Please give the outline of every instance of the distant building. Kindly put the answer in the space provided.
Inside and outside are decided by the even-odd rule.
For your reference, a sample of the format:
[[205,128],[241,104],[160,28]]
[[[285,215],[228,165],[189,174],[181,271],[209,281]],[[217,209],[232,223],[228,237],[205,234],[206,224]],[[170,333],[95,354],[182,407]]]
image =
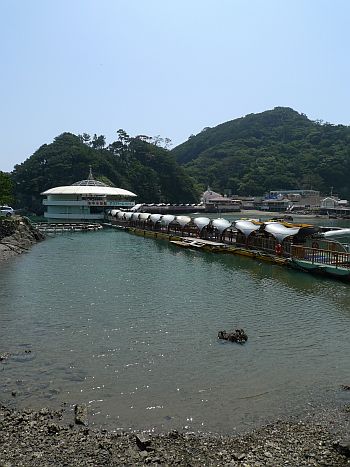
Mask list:
[[[339,205],[339,200],[336,198],[331,196],[323,199],[322,198],[321,204],[321,208],[324,209],[336,209]],[[343,202],[342,204],[344,204]]]
[[[239,198],[242,204],[242,209],[244,210],[255,209],[256,207],[256,197],[246,196],[239,197]],[[239,196],[235,197],[238,198],[238,197]],[[260,201],[261,203],[261,200]]]
[[101,220],[105,217],[105,212],[112,209],[131,208],[135,205],[134,199],[137,195],[127,190],[111,187],[94,179],[90,167],[89,179],[80,181],[68,186],[61,186],[49,189],[41,193],[45,198],[42,202],[46,208],[44,216],[54,222],[64,222],[87,221]]
[[241,200],[231,198],[226,196],[222,196],[222,195],[213,191],[209,188],[203,193],[201,198],[201,202],[204,206],[206,212],[229,212],[227,211],[240,212],[242,204]]
[[320,205],[320,195],[319,191],[313,190],[306,190],[303,189],[299,190],[273,190],[268,193],[262,201],[261,206],[261,210],[272,211],[283,211],[297,209],[305,209],[318,208]]
[[325,198],[321,200],[320,212],[321,214],[336,215],[342,217],[350,217],[350,208],[348,200],[342,200],[334,196],[330,196]]
[[260,208],[262,211],[283,212],[288,210],[291,208],[292,204],[289,199],[285,198],[287,199],[281,198],[283,199],[264,199],[261,204]]

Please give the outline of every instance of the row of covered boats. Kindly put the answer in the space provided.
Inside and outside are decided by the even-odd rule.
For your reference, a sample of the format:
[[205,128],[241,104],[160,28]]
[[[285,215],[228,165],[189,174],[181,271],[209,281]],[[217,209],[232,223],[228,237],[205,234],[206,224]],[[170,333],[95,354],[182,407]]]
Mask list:
[[113,210],[108,212],[108,219],[110,223],[128,230],[140,235],[167,239],[176,246],[207,251],[238,254],[285,265],[304,271],[322,274],[350,281],[350,250],[348,241],[350,241],[350,228],[319,227],[311,224],[295,223],[290,219],[276,219],[265,221],[261,221],[257,219],[240,219],[232,221],[221,218],[212,219],[207,217],[192,217],[184,215],[178,216]]

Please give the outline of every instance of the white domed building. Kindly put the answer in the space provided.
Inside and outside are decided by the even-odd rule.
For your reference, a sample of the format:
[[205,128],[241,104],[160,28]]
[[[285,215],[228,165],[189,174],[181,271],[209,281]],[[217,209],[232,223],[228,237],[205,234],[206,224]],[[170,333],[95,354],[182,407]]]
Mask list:
[[46,208],[44,215],[50,222],[76,222],[101,220],[105,217],[105,213],[112,209],[131,209],[135,204],[134,200],[137,195],[127,190],[119,188],[111,187],[106,184],[93,179],[91,168],[88,179],[80,181],[68,186],[61,186],[52,188],[41,193],[45,198],[42,203]]

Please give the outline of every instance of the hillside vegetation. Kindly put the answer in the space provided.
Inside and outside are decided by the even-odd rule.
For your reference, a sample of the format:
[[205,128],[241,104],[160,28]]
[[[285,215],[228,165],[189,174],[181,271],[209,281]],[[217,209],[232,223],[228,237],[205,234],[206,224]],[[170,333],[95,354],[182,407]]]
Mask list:
[[15,199],[18,206],[39,214],[43,212],[41,192],[55,186],[68,185],[80,180],[87,178],[90,164],[95,178],[108,184],[129,190],[138,195],[137,202],[166,202],[173,203],[192,202],[196,200],[198,196],[191,179],[178,164],[172,154],[166,149],[159,145],[163,140],[144,136],[130,137],[124,130],[119,130],[117,140],[106,147],[104,135],[91,137],[87,134],[77,136],[70,133],[64,133],[54,139],[52,143],[41,146],[34,154],[21,164],[16,166],[11,175],[15,188]]
[[0,205],[5,204],[11,204],[13,201],[13,183],[9,174],[0,171]]
[[96,178],[111,185],[127,189],[138,194],[137,202],[185,203],[198,201],[200,191],[209,186],[216,191],[240,195],[260,195],[270,190],[303,188],[320,190],[324,195],[332,191],[344,198],[350,198],[350,127],[309,120],[306,116],[288,108],[278,107],[259,114],[252,114],[204,130],[170,151],[166,148],[170,140],[142,135],[131,137],[123,130],[117,130],[117,140],[106,146],[104,135],[78,135],[64,133],[56,137],[52,143],[43,145],[23,163],[16,166],[11,175],[0,172],[0,197],[2,203],[12,202],[12,190],[17,206],[39,214],[43,212],[41,192],[54,186],[65,185],[87,178],[90,164]]
[[288,189],[316,189],[327,195],[331,189],[340,196],[350,198],[350,127],[309,120],[306,116],[288,108],[279,107],[259,114],[251,114],[219,125],[213,128],[206,128],[195,136],[191,136],[188,141],[174,148],[172,152],[178,161],[197,182],[202,189],[209,185],[216,191],[227,192],[240,195],[260,195],[269,190]]

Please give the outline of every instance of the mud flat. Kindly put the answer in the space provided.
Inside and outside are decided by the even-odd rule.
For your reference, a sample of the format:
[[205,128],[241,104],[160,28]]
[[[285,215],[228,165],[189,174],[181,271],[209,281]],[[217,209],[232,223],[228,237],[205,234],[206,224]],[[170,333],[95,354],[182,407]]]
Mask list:
[[305,418],[286,421],[281,420],[252,432],[238,436],[220,436],[173,432],[165,434],[147,435],[140,433],[123,433],[89,428],[87,411],[84,406],[75,407],[75,411],[65,409],[54,411],[44,408],[39,411],[27,410],[18,410],[0,405],[0,467],[93,466],[141,466],[145,465],[180,466],[242,466],[246,467],[279,466],[350,466],[349,415],[346,408],[324,410],[308,414]]

